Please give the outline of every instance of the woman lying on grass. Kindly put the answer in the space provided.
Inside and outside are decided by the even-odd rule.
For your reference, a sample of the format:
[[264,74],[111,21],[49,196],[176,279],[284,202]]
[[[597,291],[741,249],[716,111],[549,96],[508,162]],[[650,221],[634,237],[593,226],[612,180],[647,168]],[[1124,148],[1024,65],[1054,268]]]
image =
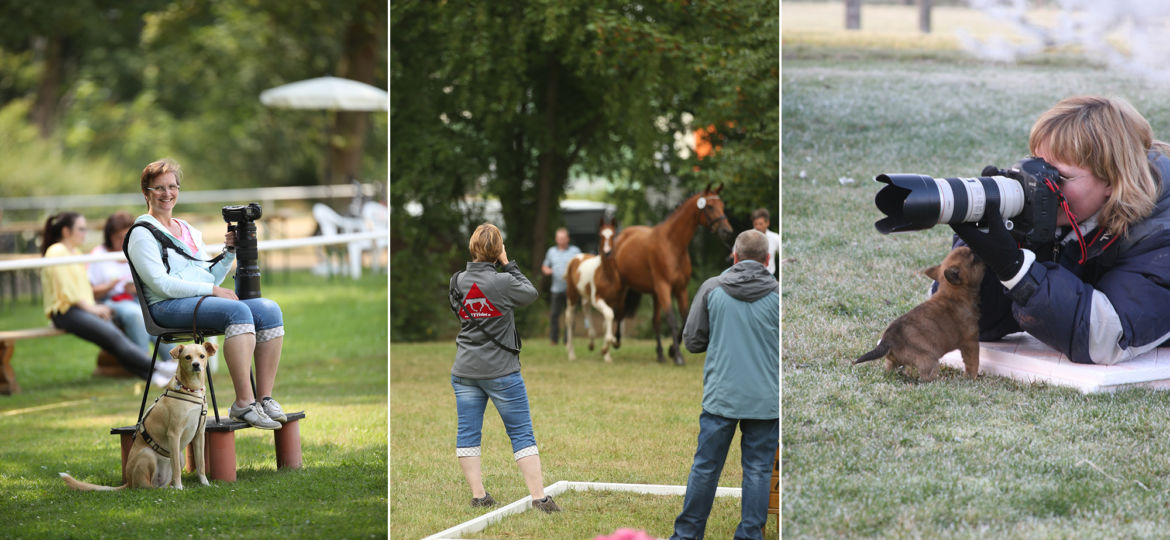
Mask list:
[[972,224],[952,225],[956,235],[985,261],[989,270],[981,292],[980,340],[989,341],[1022,329],[1077,363],[1114,364],[1153,349],[1170,338],[1170,157],[1170,145],[1154,139],[1150,124],[1128,102],[1117,98],[1087,96],[1066,98],[1041,115],[1030,132],[1030,151],[1057,169],[1068,215],[1058,211],[1059,233],[1051,262],[1040,262],[1030,249],[1021,249],[1007,231],[995,204],[988,210],[989,232],[981,232]]

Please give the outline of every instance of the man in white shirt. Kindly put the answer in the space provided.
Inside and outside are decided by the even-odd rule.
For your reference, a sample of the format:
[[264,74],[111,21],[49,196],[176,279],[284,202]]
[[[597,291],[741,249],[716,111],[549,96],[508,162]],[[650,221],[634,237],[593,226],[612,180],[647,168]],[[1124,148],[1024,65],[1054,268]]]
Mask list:
[[780,244],[780,237],[778,233],[769,230],[770,224],[770,215],[767,209],[760,208],[752,212],[753,228],[766,235],[768,242],[768,259],[766,266],[768,272],[774,276],[776,275],[776,261]]

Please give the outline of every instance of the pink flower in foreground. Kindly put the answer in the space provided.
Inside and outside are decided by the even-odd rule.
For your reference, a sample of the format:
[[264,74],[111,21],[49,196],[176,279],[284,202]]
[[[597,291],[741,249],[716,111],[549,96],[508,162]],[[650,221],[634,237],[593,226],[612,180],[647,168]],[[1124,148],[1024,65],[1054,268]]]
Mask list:
[[644,531],[627,528],[620,528],[611,535],[607,536],[598,536],[593,539],[595,540],[656,540]]

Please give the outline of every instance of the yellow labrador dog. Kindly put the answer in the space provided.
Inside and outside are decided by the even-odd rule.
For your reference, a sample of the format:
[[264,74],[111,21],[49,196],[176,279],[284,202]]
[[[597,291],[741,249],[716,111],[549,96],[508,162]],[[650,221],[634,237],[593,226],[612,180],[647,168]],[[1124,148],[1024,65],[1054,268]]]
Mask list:
[[192,344],[176,346],[169,353],[180,363],[175,376],[164,391],[145,413],[127,458],[126,467],[127,482],[121,486],[113,487],[91,484],[78,481],[65,472],[59,473],[69,487],[83,491],[102,490],[117,490],[125,488],[155,488],[170,485],[177,489],[182,489],[181,475],[185,448],[193,443],[196,473],[201,484],[210,485],[205,475],[204,432],[207,409],[204,387],[208,358],[217,352],[215,343],[207,342],[201,345]]

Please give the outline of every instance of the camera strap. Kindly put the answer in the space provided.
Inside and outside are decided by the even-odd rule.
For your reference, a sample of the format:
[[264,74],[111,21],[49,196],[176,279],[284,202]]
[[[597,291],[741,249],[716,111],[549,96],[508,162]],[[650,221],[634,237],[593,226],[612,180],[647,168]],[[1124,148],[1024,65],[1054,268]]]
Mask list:
[[[464,308],[463,297],[462,293],[458,290],[458,280],[463,271],[459,271],[453,276],[450,283],[449,294],[449,299],[452,311],[457,315],[466,314],[468,320],[487,337],[493,343],[500,348],[512,354],[519,355],[521,348],[514,348],[504,345],[488,332],[477,319],[473,318]],[[521,341],[518,332],[514,334],[518,347],[522,347]]]
[[[224,257],[223,253],[218,255],[210,261],[204,261],[188,254],[185,249],[175,243],[172,237],[168,235],[153,225],[147,222],[140,221],[135,223],[127,230],[125,244],[128,245],[131,231],[137,227],[142,227],[148,230],[160,244],[160,248],[162,261],[168,273],[170,272],[167,249],[170,248],[189,260],[209,263],[213,265],[218,262]],[[127,251],[127,258],[130,256]]]

